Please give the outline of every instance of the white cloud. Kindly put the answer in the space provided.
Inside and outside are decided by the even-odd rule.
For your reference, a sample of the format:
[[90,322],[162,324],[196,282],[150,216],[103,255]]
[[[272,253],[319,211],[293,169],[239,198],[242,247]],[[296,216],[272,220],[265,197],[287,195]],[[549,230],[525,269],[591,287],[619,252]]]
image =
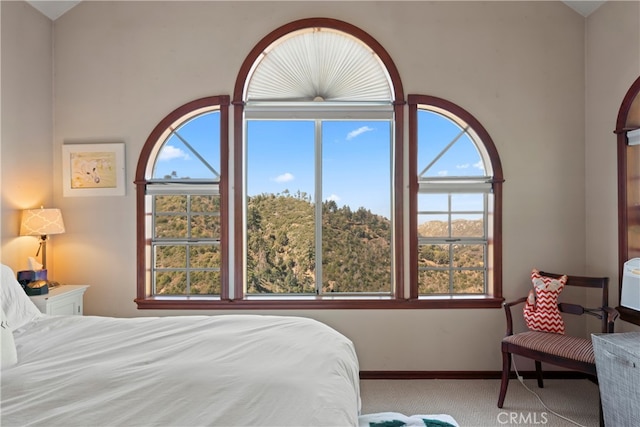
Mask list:
[[456,168],[459,169],[464,169],[469,168],[470,165],[467,163],[463,164],[460,164],[456,165]]
[[169,145],[165,145],[160,152],[158,158],[159,161],[167,161],[175,159],[181,159],[188,160],[190,159],[189,155],[179,148]]
[[370,127],[366,126],[363,126],[359,128],[348,133],[346,139],[350,140],[362,134],[363,133],[373,131],[374,129]]
[[473,164],[473,167],[481,170],[484,170],[483,162],[481,160],[479,161],[478,162]]
[[328,201],[332,201],[336,202],[340,200],[341,198],[338,196],[334,194],[331,194],[330,196],[325,199]]
[[437,173],[439,177],[440,176],[448,176],[448,171],[446,170],[442,170]]
[[273,179],[275,182],[282,183],[288,182],[294,180],[294,176],[291,173],[287,172],[278,176]]

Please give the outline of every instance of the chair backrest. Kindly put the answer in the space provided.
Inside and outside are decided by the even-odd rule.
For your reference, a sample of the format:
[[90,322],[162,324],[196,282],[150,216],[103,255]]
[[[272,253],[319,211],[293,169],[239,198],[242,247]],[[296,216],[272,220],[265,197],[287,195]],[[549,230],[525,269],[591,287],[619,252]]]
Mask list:
[[[563,302],[558,304],[559,310],[564,313],[579,315],[586,314],[591,315],[601,320],[601,332],[607,333],[607,314],[603,308],[608,306],[608,287],[609,277],[592,277],[568,275],[568,279],[565,286],[570,286],[600,289],[602,294],[600,307],[594,308],[588,308],[578,304],[566,303]],[[560,274],[545,272],[539,272],[543,276],[558,278],[563,275]]]

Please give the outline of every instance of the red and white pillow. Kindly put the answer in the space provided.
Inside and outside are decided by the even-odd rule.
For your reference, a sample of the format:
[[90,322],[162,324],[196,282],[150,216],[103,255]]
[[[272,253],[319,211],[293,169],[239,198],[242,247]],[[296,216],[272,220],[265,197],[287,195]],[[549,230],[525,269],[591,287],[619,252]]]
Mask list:
[[533,269],[531,276],[533,287],[529,294],[523,310],[524,318],[529,329],[535,331],[549,332],[561,334],[564,334],[565,326],[558,307],[558,297],[565,285],[568,277],[564,275],[557,279],[550,277],[542,276],[537,269]]

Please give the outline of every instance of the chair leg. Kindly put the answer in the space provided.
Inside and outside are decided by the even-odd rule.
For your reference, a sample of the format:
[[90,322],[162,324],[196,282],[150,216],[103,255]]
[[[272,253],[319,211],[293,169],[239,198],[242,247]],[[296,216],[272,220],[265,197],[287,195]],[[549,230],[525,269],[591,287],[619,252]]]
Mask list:
[[603,411],[601,396],[599,393],[599,426],[601,427],[605,427],[605,425]]
[[539,389],[544,387],[543,380],[542,370],[542,366],[541,362],[536,360],[535,362],[536,376]]
[[504,401],[508,385],[509,380],[512,354],[504,351],[502,353],[503,366],[501,380],[501,384],[500,388],[498,404],[497,403],[498,408],[502,408]]

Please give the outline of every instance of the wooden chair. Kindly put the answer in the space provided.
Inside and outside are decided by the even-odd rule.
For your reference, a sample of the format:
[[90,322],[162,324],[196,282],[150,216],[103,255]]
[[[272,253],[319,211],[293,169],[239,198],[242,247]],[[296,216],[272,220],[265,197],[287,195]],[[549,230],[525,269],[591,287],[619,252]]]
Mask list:
[[[591,339],[552,333],[533,331],[528,331],[514,334],[511,307],[525,302],[528,297],[523,297],[517,300],[502,304],[505,310],[507,325],[506,335],[501,342],[502,359],[503,363],[500,392],[497,406],[502,409],[507,389],[511,370],[512,355],[518,355],[535,360],[535,364],[538,387],[543,389],[542,362],[548,363],[587,374],[596,377],[595,358]],[[614,332],[614,323],[618,315],[618,311],[608,306],[608,277],[601,278],[577,276],[568,276],[566,287],[581,287],[599,289],[602,294],[600,308],[586,308],[579,304],[562,303],[558,304],[560,312],[575,315],[591,315],[601,320],[601,333],[610,333]],[[559,274],[540,272],[542,276],[560,278]]]

